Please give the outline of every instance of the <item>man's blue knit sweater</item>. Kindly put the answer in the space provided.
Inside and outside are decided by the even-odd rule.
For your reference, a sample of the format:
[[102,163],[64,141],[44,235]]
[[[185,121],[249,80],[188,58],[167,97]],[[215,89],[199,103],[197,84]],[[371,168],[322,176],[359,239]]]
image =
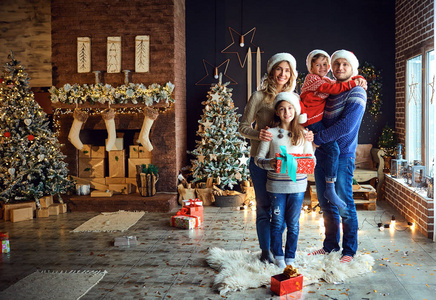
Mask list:
[[[349,91],[336,95],[332,95],[327,98],[322,122],[327,129],[324,130],[317,133],[314,138],[314,143],[317,145],[333,141],[337,141],[340,151],[340,158],[353,157],[354,159],[358,140],[358,133],[366,105],[367,97],[366,91],[362,87],[358,86]],[[315,152],[317,159],[323,159],[326,155],[322,148],[318,148]]]

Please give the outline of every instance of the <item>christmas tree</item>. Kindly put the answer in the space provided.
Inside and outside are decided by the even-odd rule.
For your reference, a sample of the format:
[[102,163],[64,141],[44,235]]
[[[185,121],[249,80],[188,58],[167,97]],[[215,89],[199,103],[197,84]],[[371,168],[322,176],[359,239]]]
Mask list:
[[244,138],[239,134],[238,129],[239,124],[238,120],[241,115],[236,113],[231,93],[232,89],[227,87],[229,83],[221,84],[221,80],[218,84],[212,85],[211,89],[208,93],[207,100],[202,102],[204,106],[203,113],[197,134],[202,140],[196,142],[197,145],[195,150],[190,152],[198,158],[192,160],[194,182],[199,181],[207,181],[207,178],[213,178],[220,189],[231,189],[240,182],[248,180],[249,176],[246,162],[248,158],[249,154]]
[[382,132],[379,138],[378,143],[379,148],[385,152],[385,156],[394,156],[397,144],[397,141],[395,132],[390,126],[386,124],[382,131]]
[[56,135],[50,130],[48,118],[39,105],[35,100],[29,85],[29,78],[20,62],[15,59],[12,52],[8,57],[10,61],[4,65],[0,86],[0,200],[4,202],[21,201],[30,201],[35,200],[39,208],[39,199],[44,196],[64,193],[73,187],[73,182],[67,178],[68,171],[67,164],[62,160],[66,157],[60,152],[60,145]]

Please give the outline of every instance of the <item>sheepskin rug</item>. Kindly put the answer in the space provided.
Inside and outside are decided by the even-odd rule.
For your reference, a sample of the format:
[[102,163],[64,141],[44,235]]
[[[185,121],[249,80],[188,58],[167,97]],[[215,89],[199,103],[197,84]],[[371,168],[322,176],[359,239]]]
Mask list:
[[[219,272],[216,276],[214,281],[214,285],[222,295],[232,292],[245,290],[251,288],[257,288],[265,285],[269,286],[271,282],[271,276],[279,274],[284,271],[273,264],[267,264],[260,261],[260,251],[256,252],[250,252],[246,250],[226,250],[216,247],[210,249],[207,261],[211,267]],[[375,259],[369,254],[365,253],[357,253],[352,261],[348,263],[339,263],[341,255],[339,251],[324,255],[308,256],[307,254],[317,249],[309,249],[306,251],[297,251],[296,262],[294,267],[298,268],[300,273],[304,276],[303,284],[306,285],[322,280],[328,283],[339,282],[344,281],[348,278],[358,276],[367,272],[371,271]]]

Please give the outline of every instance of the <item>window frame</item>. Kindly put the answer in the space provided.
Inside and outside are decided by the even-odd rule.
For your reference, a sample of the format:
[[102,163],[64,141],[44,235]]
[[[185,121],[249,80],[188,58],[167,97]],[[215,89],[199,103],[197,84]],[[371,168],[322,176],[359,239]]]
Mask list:
[[404,137],[405,145],[405,157],[409,163],[413,163],[411,156],[411,151],[409,146],[409,109],[408,104],[409,100],[408,96],[410,87],[409,88],[408,75],[408,61],[420,55],[422,59],[421,64],[421,91],[414,91],[421,94],[421,156],[419,159],[426,168],[426,175],[429,175],[430,169],[429,167],[431,162],[428,162],[429,157],[428,152],[425,146],[429,143],[428,138],[429,121],[427,117],[428,113],[427,112],[429,108],[427,104],[427,99],[426,94],[427,88],[430,78],[427,78],[427,56],[430,51],[434,50],[434,44],[431,42],[417,49],[405,57],[405,64],[404,79],[405,85],[404,96],[405,102],[404,106],[405,112],[405,133]]

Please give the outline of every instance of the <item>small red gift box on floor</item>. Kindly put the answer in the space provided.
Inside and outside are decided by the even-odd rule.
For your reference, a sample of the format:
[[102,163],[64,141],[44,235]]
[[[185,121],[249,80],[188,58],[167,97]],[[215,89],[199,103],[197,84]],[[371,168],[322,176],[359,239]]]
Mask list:
[[188,210],[187,214],[192,216],[196,216],[200,217],[201,220],[203,220],[203,210],[202,201],[201,201],[198,199],[191,199],[189,200],[183,200],[184,208],[187,208]]
[[282,274],[275,275],[271,277],[271,291],[280,296],[288,294],[293,292],[302,290],[303,286],[303,275],[297,275],[299,276],[289,278],[289,277],[282,273]]

